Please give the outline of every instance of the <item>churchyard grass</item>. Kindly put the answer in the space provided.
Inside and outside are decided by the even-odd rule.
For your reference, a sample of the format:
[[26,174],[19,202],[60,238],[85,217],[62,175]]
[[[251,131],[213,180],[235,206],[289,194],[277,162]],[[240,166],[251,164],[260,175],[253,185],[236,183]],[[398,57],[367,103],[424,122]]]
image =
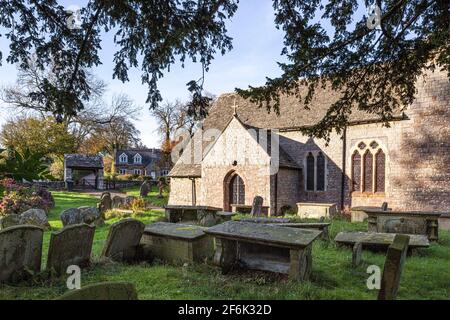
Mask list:
[[[363,264],[356,268],[351,267],[352,249],[338,247],[333,242],[315,241],[313,245],[313,270],[310,281],[302,284],[290,281],[285,277],[254,271],[235,272],[223,276],[218,268],[205,264],[171,266],[160,262],[129,265],[118,263],[99,263],[99,259],[110,225],[119,219],[107,220],[105,225],[96,229],[93,248],[93,263],[91,268],[82,271],[82,286],[103,281],[128,281],[135,284],[140,299],[377,299],[377,290],[367,290],[366,283],[368,276],[366,270],[369,265],[379,265],[382,271],[385,258],[385,254],[363,251]],[[450,281],[450,232],[440,230],[440,239],[438,243],[432,243],[430,248],[421,250],[416,254],[407,258],[397,299],[448,299],[450,295],[448,285]],[[67,291],[65,278],[51,281],[38,277],[32,284],[0,285],[0,299],[54,299]],[[53,192],[57,206],[50,212],[49,219],[53,231],[62,227],[59,217],[61,211],[71,207],[94,206],[99,200],[86,194],[77,193]],[[368,226],[364,223],[351,223],[342,219],[332,220],[330,231],[332,239],[339,231],[366,231]],[[136,218],[147,224],[163,220],[163,211],[148,211]],[[43,267],[46,261],[50,231],[46,231],[44,236]]]

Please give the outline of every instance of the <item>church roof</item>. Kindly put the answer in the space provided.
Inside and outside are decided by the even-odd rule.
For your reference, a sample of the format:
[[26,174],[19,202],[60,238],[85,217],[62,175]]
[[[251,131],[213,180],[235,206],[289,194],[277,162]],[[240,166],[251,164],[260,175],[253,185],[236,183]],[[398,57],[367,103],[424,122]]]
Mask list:
[[[305,109],[303,104],[297,97],[283,95],[280,99],[280,111],[277,115],[273,110],[269,113],[265,107],[260,107],[235,93],[224,94],[218,97],[203,123],[203,130],[216,129],[223,132],[232,118],[235,110],[239,119],[245,126],[257,128],[285,130],[294,130],[304,127],[315,125],[325,116],[330,105],[339,99],[339,94],[328,86],[325,89],[320,87],[316,89],[316,93],[309,106],[309,110]],[[173,177],[201,177],[201,164],[189,164],[177,163],[172,170],[169,175]],[[380,121],[379,116],[365,112],[360,110],[354,109],[349,118],[350,124],[365,122],[376,122]],[[298,168],[297,163],[291,158],[287,152],[280,147],[280,167],[285,167]],[[403,118],[401,111],[393,115],[397,118]],[[306,93],[307,87],[303,88],[302,97]]]

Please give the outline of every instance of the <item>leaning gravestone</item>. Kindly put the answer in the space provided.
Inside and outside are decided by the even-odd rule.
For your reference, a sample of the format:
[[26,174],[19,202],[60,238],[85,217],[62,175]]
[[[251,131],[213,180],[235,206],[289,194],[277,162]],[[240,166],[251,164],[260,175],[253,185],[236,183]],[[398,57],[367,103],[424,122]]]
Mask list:
[[109,258],[115,261],[131,261],[135,260],[137,251],[145,226],[142,222],[134,219],[125,219],[116,223],[111,226],[105,246],[102,253],[102,257]]
[[95,227],[85,224],[79,224],[77,225],[71,225],[51,234],[47,263],[47,270],[54,272],[58,275],[64,274],[68,266],[72,265],[76,265],[80,267],[87,267],[90,263],[90,259],[94,235],[95,233]]
[[406,258],[410,237],[407,235],[401,234],[397,234],[394,239],[393,243],[389,246],[384,267],[380,290],[378,296],[378,300],[395,300],[400,283],[400,279],[402,271]]
[[258,216],[262,216],[262,212],[263,198],[260,196],[256,196],[253,201],[251,212],[251,216],[257,217]]
[[150,192],[150,185],[148,181],[147,181],[143,182],[143,183],[140,188],[140,197],[147,197],[149,192]]
[[42,251],[43,229],[37,226],[25,225],[20,226],[14,226],[0,231],[0,282],[16,282],[27,279],[27,278],[36,273],[40,272]]
[[122,282],[105,282],[103,283],[99,283],[86,286],[78,290],[70,291],[57,299],[58,300],[138,300],[136,289],[132,283]]

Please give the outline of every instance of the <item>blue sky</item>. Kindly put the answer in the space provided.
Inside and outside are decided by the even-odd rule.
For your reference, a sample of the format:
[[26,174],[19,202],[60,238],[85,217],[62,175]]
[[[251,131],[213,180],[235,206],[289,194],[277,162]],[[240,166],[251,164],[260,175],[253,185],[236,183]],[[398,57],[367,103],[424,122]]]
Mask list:
[[[264,83],[266,76],[275,76],[280,74],[276,61],[282,60],[280,54],[282,47],[283,33],[275,28],[272,4],[272,0],[246,0],[239,3],[239,8],[232,20],[227,23],[229,35],[234,38],[233,43],[234,49],[224,56],[217,55],[206,77],[205,90],[216,95],[233,91],[235,87],[245,87],[249,85],[260,85]],[[95,69],[95,74],[108,83],[108,98],[116,93],[126,93],[139,105],[143,106],[140,120],[135,122],[141,133],[142,142],[149,147],[159,147],[159,138],[155,132],[156,123],[149,114],[148,107],[145,103],[147,92],[147,87],[141,84],[140,71],[136,69],[130,72],[130,81],[126,83],[112,79],[113,62],[113,55],[116,50],[111,33],[103,36],[101,58],[103,65]],[[188,81],[199,78],[201,74],[201,66],[188,62],[183,69],[179,64],[172,67],[170,72],[165,74],[164,78],[160,80],[159,85],[164,99],[171,101],[177,99],[186,100],[189,95],[185,85]],[[0,68],[0,87],[15,82],[17,72],[16,66],[7,64],[3,58],[3,64]],[[59,2],[65,6],[76,5],[81,7],[86,1],[67,0]],[[0,49],[5,57],[8,50],[8,44],[4,38],[0,38]],[[12,114],[6,114],[2,108],[0,116],[0,125]]]
[[[281,74],[276,62],[285,60],[280,54],[283,44],[283,32],[275,28],[274,19],[273,0],[244,0],[239,3],[239,8],[232,20],[227,22],[228,33],[233,39],[233,50],[223,56],[217,55],[206,75],[205,90],[215,95],[233,91],[237,87],[245,88],[249,85],[260,85],[264,84],[266,76],[273,77]],[[141,132],[141,140],[149,147],[159,147],[159,139],[155,132],[156,122],[151,117],[146,103],[147,87],[141,84],[139,69],[131,70],[129,75],[130,81],[126,83],[112,79],[113,63],[113,56],[116,49],[112,39],[112,33],[104,35],[102,43],[101,60],[104,64],[94,70],[96,75],[108,83],[107,100],[115,93],[126,93],[139,105],[143,106],[140,120],[136,122],[136,126]],[[201,66],[187,62],[184,69],[178,64],[170,68],[171,72],[167,73],[159,82],[159,87],[165,100],[172,101],[176,99],[186,100],[189,95],[185,85],[188,81],[199,78],[201,74]],[[16,67],[8,64],[3,60],[3,64],[0,68],[0,87],[14,82],[17,74]],[[81,7],[88,1],[65,0],[59,2],[66,7],[73,5]],[[5,57],[8,51],[8,44],[4,38],[0,38],[0,49]],[[0,126],[10,115],[6,115],[0,108]]]

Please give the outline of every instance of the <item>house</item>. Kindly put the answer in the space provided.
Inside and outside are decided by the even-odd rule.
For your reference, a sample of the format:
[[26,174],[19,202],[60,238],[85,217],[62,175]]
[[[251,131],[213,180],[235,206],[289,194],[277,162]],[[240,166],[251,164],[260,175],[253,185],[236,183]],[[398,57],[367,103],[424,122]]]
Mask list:
[[155,179],[161,176],[165,176],[169,173],[170,167],[162,164],[162,153],[160,149],[122,149],[116,151],[115,159],[116,171],[117,173],[122,175],[127,174],[143,176],[149,176]]
[[298,98],[285,96],[281,98],[279,117],[234,94],[225,94],[219,97],[203,124],[202,130],[197,131],[189,142],[183,146],[181,155],[169,175],[171,179],[170,205],[201,205],[217,207],[230,211],[231,204],[251,204],[254,196],[262,196],[270,214],[277,214],[287,208],[296,208],[296,204],[304,202],[314,204],[334,203],[341,209],[359,206],[380,206],[384,202],[388,202],[391,208],[401,210],[432,210],[450,212],[450,84],[446,73],[436,70],[417,80],[415,101],[405,110],[396,113],[389,127],[384,126],[376,116],[354,109],[350,118],[350,124],[340,136],[333,132],[329,143],[303,135],[299,129],[317,123],[324,115],[330,104],[338,98],[338,94],[330,89],[318,88],[310,110],[305,110]]

